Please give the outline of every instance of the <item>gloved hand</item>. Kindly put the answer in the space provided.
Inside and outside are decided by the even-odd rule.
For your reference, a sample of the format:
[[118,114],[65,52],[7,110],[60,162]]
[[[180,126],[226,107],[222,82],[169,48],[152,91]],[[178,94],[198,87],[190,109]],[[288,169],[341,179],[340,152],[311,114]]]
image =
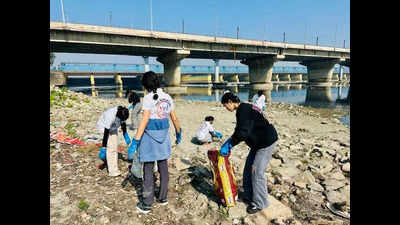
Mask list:
[[264,106],[263,105],[262,110],[265,111],[266,107]]
[[132,160],[134,155],[135,150],[136,152],[137,147],[140,142],[140,140],[136,140],[135,138],[132,138],[132,144],[129,146],[128,151],[128,160]]
[[179,134],[176,130],[176,139],[177,137],[176,142],[177,146],[181,141],[182,135],[182,128],[180,128],[180,132]]
[[103,147],[101,147],[100,150],[99,155],[98,155],[101,160],[105,161],[106,157],[106,149]]
[[226,156],[228,155],[232,147],[230,143],[232,140],[232,138],[228,138],[230,139],[227,139],[223,145],[221,147],[220,151],[220,155],[225,157]]
[[218,138],[222,138],[224,136],[222,134],[216,131],[215,132],[215,133]]
[[128,110],[132,109],[132,107],[133,109],[135,105],[133,104],[132,104],[128,106]]
[[131,142],[130,138],[127,132],[125,134],[124,132],[124,136],[123,134],[125,141],[128,146]]

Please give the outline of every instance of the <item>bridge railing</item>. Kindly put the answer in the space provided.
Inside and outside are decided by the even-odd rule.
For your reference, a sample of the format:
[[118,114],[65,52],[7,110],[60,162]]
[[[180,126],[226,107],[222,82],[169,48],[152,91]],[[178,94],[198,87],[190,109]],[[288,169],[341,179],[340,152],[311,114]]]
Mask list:
[[[101,63],[63,63],[58,64],[58,67],[51,67],[51,70],[71,72],[136,72],[141,73],[145,72],[145,64],[123,64]],[[209,65],[211,66],[203,65],[181,65],[181,73],[214,73],[216,67]],[[298,73],[307,74],[307,67],[303,66],[273,66],[273,73]],[[232,73],[243,74],[249,72],[247,66],[220,66],[220,73]],[[150,70],[159,73],[163,73],[164,70],[163,65],[154,64],[150,64]],[[343,67],[343,73],[349,73],[349,67]],[[339,73],[339,66],[334,66],[334,73]]]

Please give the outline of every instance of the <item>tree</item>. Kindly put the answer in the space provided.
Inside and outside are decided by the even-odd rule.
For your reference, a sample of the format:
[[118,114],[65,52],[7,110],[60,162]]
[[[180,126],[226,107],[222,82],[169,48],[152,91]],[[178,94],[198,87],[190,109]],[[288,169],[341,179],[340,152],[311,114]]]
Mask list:
[[54,62],[55,57],[56,57],[54,53],[52,52],[50,52],[50,66],[52,66]]

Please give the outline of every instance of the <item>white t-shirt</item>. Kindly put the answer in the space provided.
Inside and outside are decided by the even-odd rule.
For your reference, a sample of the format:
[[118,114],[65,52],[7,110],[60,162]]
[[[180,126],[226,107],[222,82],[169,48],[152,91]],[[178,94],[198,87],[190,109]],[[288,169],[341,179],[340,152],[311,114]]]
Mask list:
[[111,107],[105,110],[102,114],[97,122],[97,127],[99,131],[103,132],[105,128],[109,129],[110,133],[113,132],[117,132],[119,127],[120,127],[122,121],[116,116],[118,110],[118,106],[114,106],[116,107]]
[[143,101],[142,110],[149,110],[150,112],[150,119],[163,119],[168,118],[168,117],[170,113],[174,108],[174,106],[172,98],[167,93],[163,92],[161,88],[157,88],[158,99],[156,100],[153,99],[154,94],[155,93],[151,92],[144,96]]
[[263,108],[264,105],[265,107],[265,97],[264,95],[258,96],[258,94],[255,94],[253,97],[252,101],[253,105],[257,106],[258,108],[262,110]]
[[214,132],[214,128],[212,126],[209,121],[203,121],[203,122],[198,130],[197,129],[196,135],[198,139],[204,139],[209,132]]

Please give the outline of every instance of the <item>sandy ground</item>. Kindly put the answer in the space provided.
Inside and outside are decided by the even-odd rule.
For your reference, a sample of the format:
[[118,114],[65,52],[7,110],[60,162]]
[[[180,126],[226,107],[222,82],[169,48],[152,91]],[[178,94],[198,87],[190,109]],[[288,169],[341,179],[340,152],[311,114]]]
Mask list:
[[[263,212],[256,215],[248,215],[243,202],[238,202],[235,207],[228,210],[218,205],[213,192],[207,155],[207,149],[219,148],[221,141],[201,146],[193,143],[194,134],[206,116],[211,115],[215,117],[214,128],[224,135],[222,142],[231,135],[235,127],[235,112],[229,112],[218,102],[187,101],[180,99],[175,99],[176,114],[183,130],[183,139],[181,144],[173,147],[173,152],[169,161],[170,177],[168,198],[170,203],[166,206],[154,205],[152,212],[146,215],[135,212],[140,194],[140,184],[129,184],[122,189],[121,183],[125,177],[129,163],[119,159],[119,167],[123,174],[121,177],[108,177],[106,171],[96,168],[102,162],[97,158],[98,150],[94,143],[101,143],[100,139],[84,148],[50,141],[50,224],[57,224],[277,224],[349,224],[349,220],[333,214],[323,205],[327,202],[339,202],[342,198],[345,203],[344,211],[350,212],[349,192],[350,182],[347,169],[343,169],[344,165],[350,161],[350,128],[339,122],[338,118],[343,114],[343,110],[317,110],[307,107],[281,103],[268,103],[265,115],[278,131],[279,139],[273,158],[266,172],[268,188],[272,205]],[[58,98],[50,109],[50,132],[69,132],[84,141],[87,135],[103,135],[95,128],[96,122],[103,110],[111,106],[128,105],[127,99],[99,99],[68,91],[63,91],[64,99]],[[235,175],[241,188],[242,173],[248,149],[244,142],[234,147],[230,159],[235,169]],[[170,133],[172,142],[175,142],[175,132],[171,123]],[[120,146],[127,148],[120,134]],[[311,185],[322,186],[321,190],[313,189]],[[310,175],[302,180],[298,178],[306,173]],[[58,89],[51,88],[54,92],[61,93]],[[135,134],[128,130],[130,137]],[[320,156],[315,156],[320,151]]]

